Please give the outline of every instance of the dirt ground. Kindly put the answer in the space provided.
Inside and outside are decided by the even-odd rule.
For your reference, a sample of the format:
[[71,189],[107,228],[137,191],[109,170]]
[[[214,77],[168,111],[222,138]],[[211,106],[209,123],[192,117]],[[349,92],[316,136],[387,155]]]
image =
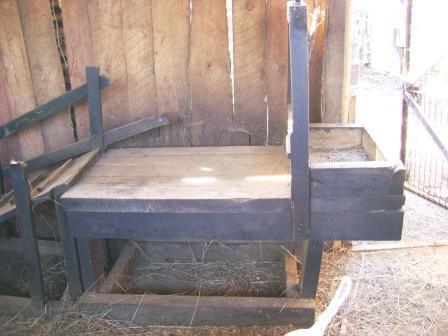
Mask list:
[[[322,271],[318,289],[317,314],[327,305],[342,276],[349,275],[353,280],[353,289],[351,295],[327,331],[325,335],[448,335],[448,247],[426,247],[420,248],[374,252],[353,252],[346,250],[326,253],[323,260]],[[224,328],[176,328],[142,327],[130,323],[110,320],[103,316],[81,316],[75,313],[56,314],[50,319],[43,317],[26,320],[20,316],[1,316],[0,321],[0,334],[5,335],[168,335],[283,335],[293,327],[259,328],[261,327],[245,328],[228,327]],[[408,192],[407,196],[403,242],[418,242],[448,239],[448,211]],[[354,242],[353,246],[385,243],[361,242]]]

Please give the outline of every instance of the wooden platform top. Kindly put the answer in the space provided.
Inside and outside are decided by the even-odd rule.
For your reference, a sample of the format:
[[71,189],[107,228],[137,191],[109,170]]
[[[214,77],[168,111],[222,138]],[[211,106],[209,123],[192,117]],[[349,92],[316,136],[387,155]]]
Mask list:
[[248,147],[209,147],[175,148],[119,149],[108,151],[87,171],[79,182],[65,194],[62,198],[119,199],[230,199],[290,198],[290,185],[289,164],[284,147]]

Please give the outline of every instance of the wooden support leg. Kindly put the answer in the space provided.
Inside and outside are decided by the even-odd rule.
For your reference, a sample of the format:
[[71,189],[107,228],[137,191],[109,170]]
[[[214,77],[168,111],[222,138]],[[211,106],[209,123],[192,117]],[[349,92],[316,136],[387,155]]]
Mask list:
[[98,239],[78,238],[77,240],[79,257],[84,290],[87,291],[93,291],[100,286],[104,280],[105,269],[107,258],[107,254],[105,240]]
[[20,230],[26,269],[31,297],[31,301],[34,306],[39,307],[44,303],[45,297],[40,258],[37,242],[35,236],[35,230],[32,219],[32,207],[29,184],[25,169],[26,165],[21,162],[11,162],[11,181],[15,192],[16,210],[16,216]]
[[60,235],[63,246],[64,261],[68,282],[69,292],[73,300],[79,298],[83,292],[83,287],[78,258],[77,248],[75,239],[72,236],[68,227],[67,217],[60,201],[60,196],[67,190],[68,186],[58,186],[55,191],[54,195],[56,206],[56,212]]
[[298,246],[296,253],[300,262],[299,298],[314,299],[316,296],[323,251],[323,241],[302,241]]

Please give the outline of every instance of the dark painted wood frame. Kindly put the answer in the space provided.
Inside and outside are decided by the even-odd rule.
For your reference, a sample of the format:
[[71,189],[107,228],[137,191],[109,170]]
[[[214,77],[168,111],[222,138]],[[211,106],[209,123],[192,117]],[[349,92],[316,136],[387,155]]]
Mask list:
[[[67,202],[63,197],[58,199],[58,218],[63,234],[61,234],[65,248],[67,271],[69,275],[69,290],[72,298],[78,298],[82,309],[104,309],[110,305],[111,301],[125,296],[110,294],[89,294],[96,291],[104,292],[114,281],[112,272],[105,274],[103,257],[98,243],[106,238],[179,240],[180,241],[208,240],[243,241],[283,241],[294,242],[305,239],[304,247],[297,258],[301,260],[301,287],[295,288],[296,294],[288,299],[293,308],[277,309],[272,310],[273,306],[283,307],[286,298],[260,298],[242,299],[250,304],[244,306],[244,314],[240,314],[242,298],[204,298],[200,310],[205,309],[208,313],[204,315],[200,311],[196,317],[197,324],[229,324],[250,325],[255,323],[268,325],[290,323],[297,324],[303,327],[309,326],[314,321],[314,301],[319,275],[322,250],[322,242],[309,242],[310,222],[310,198],[308,146],[308,78],[302,74],[308,74],[308,37],[306,21],[306,6],[290,2],[289,7],[291,58],[293,119],[291,173],[293,177],[291,199],[276,206],[271,201],[264,205],[262,200],[254,200],[251,210],[244,212],[238,211],[238,206],[230,213],[226,202],[226,209],[222,209],[219,204],[210,204],[206,213],[168,213],[162,211],[158,213],[139,212],[105,211],[97,212],[95,206],[87,207]],[[164,299],[153,301],[154,295],[146,305],[154,323],[179,324],[185,321],[185,315],[193,310],[192,302],[197,303],[197,299],[190,297],[170,297],[168,304],[160,304]],[[113,269],[121,268],[120,264],[129,259],[126,247]],[[122,315],[123,309],[117,305],[109,313],[116,310]],[[184,306],[184,311],[177,311],[174,307]],[[179,225],[190,228],[185,231],[179,229]],[[145,322],[153,321],[146,313]],[[212,315],[208,311],[212,306],[215,311]],[[124,227],[123,223],[134,223]],[[278,212],[272,212],[272,208],[276,208]],[[279,222],[286,224],[279,227]],[[140,301],[130,298],[135,303]],[[213,223],[212,230],[209,223]],[[129,200],[130,204],[135,200]]]
[[[107,78],[100,76],[98,67],[86,67],[86,79],[87,83],[17,118],[0,128],[0,138],[7,137],[48,117],[64,108],[74,104],[87,97],[88,103],[91,136],[61,149],[39,156],[26,162],[11,162],[10,167],[0,169],[1,190],[3,194],[3,175],[9,176],[15,193],[16,209],[15,213],[20,229],[24,253],[25,263],[33,306],[40,307],[45,301],[45,297],[39,252],[37,246],[32,218],[32,207],[34,203],[30,193],[30,187],[27,173],[59,162],[66,159],[80,155],[92,150],[99,149],[103,152],[107,145],[143,132],[168,124],[169,122],[165,115],[160,115],[141,120],[125,125],[104,133],[102,121],[101,90],[108,86],[109,82]],[[63,219],[65,215],[56,201],[56,209],[58,217],[62,225],[60,225],[61,236],[64,243],[64,255],[69,278],[76,279],[80,276],[77,269],[78,259],[76,241],[71,242],[64,238],[68,235]],[[53,190],[53,198],[58,199],[62,193],[68,189],[69,185],[60,185]],[[82,287],[71,280],[73,293],[81,293]],[[77,177],[82,172],[78,171]],[[88,162],[81,170],[90,163]]]

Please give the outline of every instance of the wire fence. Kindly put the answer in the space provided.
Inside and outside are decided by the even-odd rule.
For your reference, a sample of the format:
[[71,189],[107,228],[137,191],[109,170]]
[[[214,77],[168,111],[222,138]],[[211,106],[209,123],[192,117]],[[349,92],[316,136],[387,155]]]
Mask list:
[[448,79],[448,53],[438,61],[411,86],[405,91],[404,95],[409,107],[408,112],[406,159],[407,177],[406,182],[408,189],[448,209]]

